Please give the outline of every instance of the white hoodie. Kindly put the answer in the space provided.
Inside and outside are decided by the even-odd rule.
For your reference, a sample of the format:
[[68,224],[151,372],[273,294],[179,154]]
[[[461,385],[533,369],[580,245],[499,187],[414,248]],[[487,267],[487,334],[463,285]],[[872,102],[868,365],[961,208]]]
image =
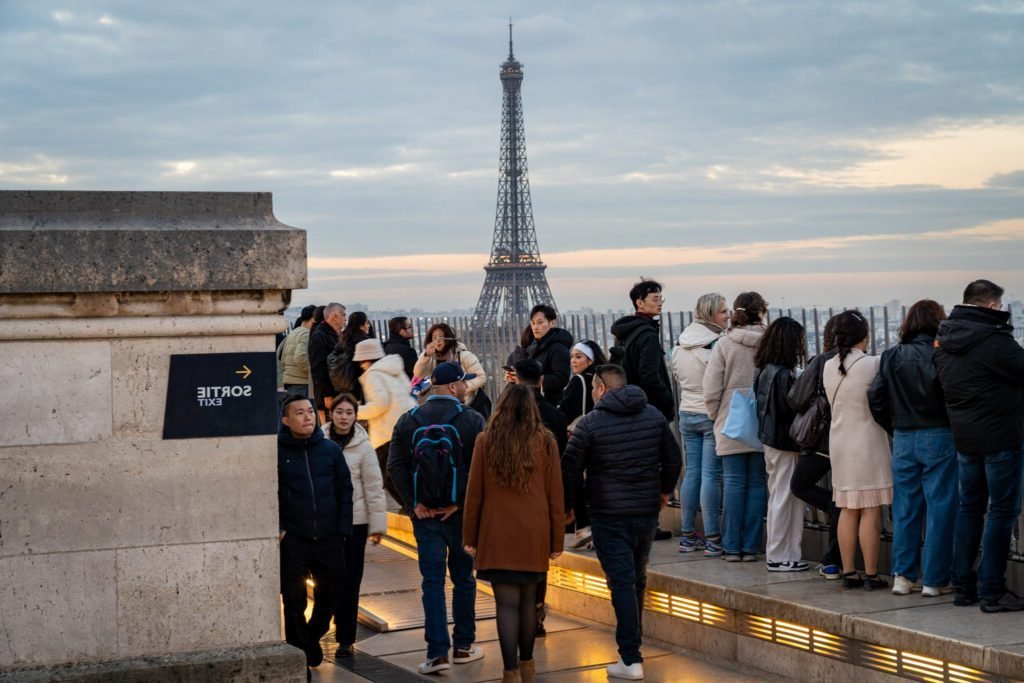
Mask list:
[[679,386],[680,402],[679,411],[706,415],[708,411],[705,405],[703,391],[703,379],[712,350],[709,346],[719,338],[724,332],[715,332],[701,322],[695,321],[684,329],[672,354],[672,369]]

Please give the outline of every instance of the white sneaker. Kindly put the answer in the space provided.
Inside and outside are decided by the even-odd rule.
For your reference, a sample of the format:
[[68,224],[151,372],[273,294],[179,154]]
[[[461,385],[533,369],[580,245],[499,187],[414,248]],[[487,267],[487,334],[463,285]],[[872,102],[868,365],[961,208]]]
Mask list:
[[606,670],[609,678],[616,678],[628,680],[644,680],[644,674],[642,664],[638,662],[627,666],[623,662],[621,657],[617,662],[608,666]]
[[484,650],[474,645],[464,649],[455,649],[453,652],[452,661],[456,664],[463,664],[478,660],[484,657]]
[[912,592],[916,592],[921,590],[920,584],[914,583],[902,576],[896,576],[894,579],[893,586],[891,592],[895,595],[907,595]]
[[950,586],[935,587],[929,586],[924,586],[921,591],[923,597],[937,597],[948,594],[953,592],[953,588]]
[[445,656],[426,660],[417,667],[420,674],[431,674],[450,669],[449,658]]

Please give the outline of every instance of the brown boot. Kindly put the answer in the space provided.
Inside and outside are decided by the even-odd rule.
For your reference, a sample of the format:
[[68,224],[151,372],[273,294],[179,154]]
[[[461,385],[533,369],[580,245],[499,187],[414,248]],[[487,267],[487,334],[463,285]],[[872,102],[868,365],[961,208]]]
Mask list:
[[535,683],[536,679],[536,675],[535,660],[532,659],[524,661],[519,659],[519,670],[521,679],[521,683]]
[[519,669],[511,671],[503,671],[502,683],[520,683],[520,673]]

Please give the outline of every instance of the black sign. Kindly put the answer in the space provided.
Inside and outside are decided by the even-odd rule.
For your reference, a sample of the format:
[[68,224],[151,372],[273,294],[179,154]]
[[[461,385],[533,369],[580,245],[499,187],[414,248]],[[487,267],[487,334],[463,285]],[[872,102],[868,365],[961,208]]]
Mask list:
[[247,353],[179,354],[171,355],[163,439],[221,437],[275,434],[280,429],[276,393],[276,359],[274,351]]

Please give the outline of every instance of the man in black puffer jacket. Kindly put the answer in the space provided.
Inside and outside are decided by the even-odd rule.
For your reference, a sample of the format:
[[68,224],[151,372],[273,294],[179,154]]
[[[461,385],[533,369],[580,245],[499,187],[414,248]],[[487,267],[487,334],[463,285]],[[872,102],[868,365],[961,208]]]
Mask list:
[[[934,357],[958,454],[959,474],[959,507],[954,538],[953,577],[957,605],[969,605],[980,600],[982,612],[1024,611],[1024,600],[1006,588],[1005,575],[1012,532],[1020,511],[1024,427],[1024,350],[1013,338],[1008,312],[1001,310],[1003,289],[988,280],[977,280],[966,287],[963,305],[957,305],[939,328]],[[980,547],[982,555],[975,574],[973,566]]]
[[304,614],[307,601],[306,577],[312,573],[317,588],[316,600],[333,607],[335,591],[341,584],[343,561],[343,537],[351,536],[353,517],[353,490],[350,473],[340,447],[325,436],[316,425],[315,410],[309,398],[292,395],[284,401],[281,427],[278,437],[278,478],[281,590],[283,600],[286,642],[305,651],[308,666],[317,666],[324,660],[319,640],[329,628],[331,609],[314,609],[314,616],[307,625]]
[[541,392],[545,399],[556,406],[560,403],[571,375],[570,357],[574,339],[569,331],[557,327],[557,313],[550,305],[538,304],[531,311],[530,326],[534,339],[526,349],[527,358],[532,359],[540,363],[542,370]]
[[635,314],[620,318],[613,323],[611,331],[622,354],[621,361],[617,360],[618,353],[613,348],[611,362],[618,362],[624,369],[629,383],[643,389],[649,403],[660,411],[666,420],[671,423],[676,417],[676,404],[666,364],[664,350],[662,345],[659,319],[664,301],[661,284],[654,280],[643,279],[633,285],[629,295],[635,310]]
[[[648,404],[643,390],[627,384],[624,371],[614,364],[597,367],[593,380],[594,409],[577,423],[564,454],[562,462],[567,511],[585,503],[589,508],[594,545],[610,588],[617,622],[616,635],[620,660],[607,668],[610,676],[630,678],[642,677],[641,634],[640,618],[646,584],[646,567],[661,508],[667,503],[682,469],[681,451],[669,425],[659,411]],[[586,501],[572,499],[585,471]]]

